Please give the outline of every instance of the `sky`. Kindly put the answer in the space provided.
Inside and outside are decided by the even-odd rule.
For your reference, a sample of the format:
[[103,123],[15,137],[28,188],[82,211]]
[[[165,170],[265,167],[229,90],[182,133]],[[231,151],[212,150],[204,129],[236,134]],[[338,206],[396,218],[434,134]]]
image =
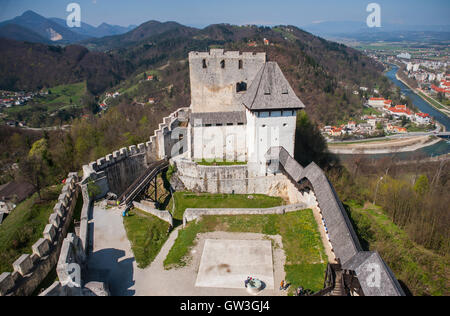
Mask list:
[[381,7],[381,17],[383,22],[388,23],[408,25],[450,25],[450,0],[444,0],[226,0],[220,1],[210,0],[55,0],[0,0],[0,21],[8,20],[23,13],[27,10],[32,10],[46,17],[67,18],[66,8],[69,3],[76,2],[81,6],[81,17],[83,22],[96,26],[104,22],[111,24],[127,26],[131,24],[138,25],[150,20],[167,21],[175,21],[185,25],[200,27],[218,23],[270,25],[288,24],[298,26],[303,26],[320,22],[333,21],[365,21],[370,13],[366,12],[367,5],[372,2],[378,3]]

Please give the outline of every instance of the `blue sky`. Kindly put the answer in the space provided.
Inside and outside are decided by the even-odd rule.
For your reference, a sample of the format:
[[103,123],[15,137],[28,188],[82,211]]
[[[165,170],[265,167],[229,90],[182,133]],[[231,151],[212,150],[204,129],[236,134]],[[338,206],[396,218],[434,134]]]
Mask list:
[[176,21],[186,25],[198,27],[216,23],[247,24],[262,24],[267,25],[288,24],[302,26],[321,21],[365,21],[368,14],[366,10],[367,5],[372,2],[380,3],[382,10],[382,22],[389,23],[411,25],[450,25],[450,0],[269,0],[225,0],[221,1],[211,0],[73,0],[0,0],[0,21],[6,20],[22,14],[25,10],[32,10],[44,16],[65,18],[67,14],[65,10],[67,5],[73,1],[79,3],[82,9],[82,21],[96,26],[103,22],[121,25],[140,24],[149,20],[170,21]]

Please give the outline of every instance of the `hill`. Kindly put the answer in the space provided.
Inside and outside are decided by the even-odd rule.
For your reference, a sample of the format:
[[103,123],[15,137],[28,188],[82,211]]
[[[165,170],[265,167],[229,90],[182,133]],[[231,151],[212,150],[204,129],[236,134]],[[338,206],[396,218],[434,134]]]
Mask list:
[[99,52],[91,52],[83,46],[73,45],[65,47],[50,46],[42,44],[21,42],[5,39],[0,39],[0,73],[4,74],[0,79],[0,89],[7,90],[33,90],[52,87],[61,84],[77,83],[86,80],[88,89],[92,94],[97,94],[125,79],[131,70],[127,62],[116,58],[114,56]]
[[[8,25],[16,25],[24,29],[29,30],[30,33],[35,33],[44,38],[46,42],[52,42],[60,44],[65,44],[77,42],[89,38],[89,36],[83,35],[72,31],[71,29],[44,17],[32,11],[27,11],[21,15],[11,20],[0,23],[0,27]],[[24,36],[19,38],[12,38],[18,40],[28,40],[25,33]],[[39,40],[39,38],[34,38],[35,40]]]
[[[353,91],[362,86],[376,88],[386,97],[394,98],[389,81],[382,75],[383,66],[355,50],[346,46],[325,40],[292,26],[263,27],[222,24],[211,25],[203,29],[192,28],[173,22],[150,21],[124,34],[80,42],[85,46],[70,46],[62,48],[30,43],[3,42],[0,51],[0,70],[7,75],[0,79],[0,89],[33,89],[85,81],[90,92],[98,96],[105,90],[113,91],[119,88],[123,91],[131,92],[122,101],[127,103],[157,96],[169,108],[189,105],[189,67],[185,62],[189,51],[207,51],[211,48],[220,47],[229,50],[260,52],[265,51],[269,59],[278,63],[297,94],[307,106],[306,112],[316,121],[327,125],[358,116],[362,113],[363,95],[354,95]],[[156,87],[144,89],[135,83],[145,78],[136,79],[139,74],[165,68],[171,65]],[[264,39],[268,40],[271,45],[264,45]]]
[[[206,51],[213,47],[220,47],[231,50],[266,52],[269,59],[278,62],[284,73],[297,94],[307,106],[307,111],[315,120],[328,125],[342,119],[356,116],[362,112],[363,96],[355,96],[352,92],[361,86],[376,87],[389,94],[390,84],[382,74],[383,67],[354,49],[322,39],[292,26],[265,27],[249,26],[238,26],[225,24],[211,25],[201,30],[187,27],[171,22],[162,23],[151,21],[128,33],[122,35],[84,42],[87,46],[95,49],[110,50],[114,55],[131,62],[138,73],[163,67],[169,63],[173,65],[186,60],[189,51]],[[189,67],[180,67],[177,81],[165,81],[166,86],[171,85],[175,86],[177,91],[184,91],[189,80]],[[185,105],[190,105],[189,92],[181,102]],[[263,45],[264,38],[269,39],[270,45]],[[249,45],[250,41],[258,46]],[[139,91],[133,95],[139,97]]]
[[7,24],[0,27],[0,38],[4,38],[18,41],[22,41],[51,44],[51,41],[40,35],[30,30],[18,25],[14,24]]

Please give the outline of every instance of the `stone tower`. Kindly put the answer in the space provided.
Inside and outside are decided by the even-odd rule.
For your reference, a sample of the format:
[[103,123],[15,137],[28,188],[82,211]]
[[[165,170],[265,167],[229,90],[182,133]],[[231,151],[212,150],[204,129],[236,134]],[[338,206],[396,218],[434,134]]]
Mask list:
[[213,49],[209,52],[193,52],[189,53],[191,89],[191,112],[188,131],[188,147],[189,157],[195,160],[209,159],[213,160],[238,161],[247,161],[250,170],[254,170],[254,174],[264,174],[267,168],[264,156],[270,147],[283,146],[292,156],[294,151],[296,118],[297,111],[304,108],[304,104],[300,101],[287,81],[277,63],[273,62],[266,62],[266,53],[254,53],[225,52],[221,49]]

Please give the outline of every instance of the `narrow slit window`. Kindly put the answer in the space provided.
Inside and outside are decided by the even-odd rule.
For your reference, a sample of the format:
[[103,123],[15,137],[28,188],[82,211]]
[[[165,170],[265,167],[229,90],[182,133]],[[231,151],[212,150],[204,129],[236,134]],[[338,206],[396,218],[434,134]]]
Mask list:
[[239,69],[243,69],[243,61],[241,60],[239,60]]
[[203,59],[202,64],[203,64],[203,68],[206,69],[207,68],[206,59]]
[[222,60],[220,63],[222,69],[226,68],[225,67],[225,60]]

